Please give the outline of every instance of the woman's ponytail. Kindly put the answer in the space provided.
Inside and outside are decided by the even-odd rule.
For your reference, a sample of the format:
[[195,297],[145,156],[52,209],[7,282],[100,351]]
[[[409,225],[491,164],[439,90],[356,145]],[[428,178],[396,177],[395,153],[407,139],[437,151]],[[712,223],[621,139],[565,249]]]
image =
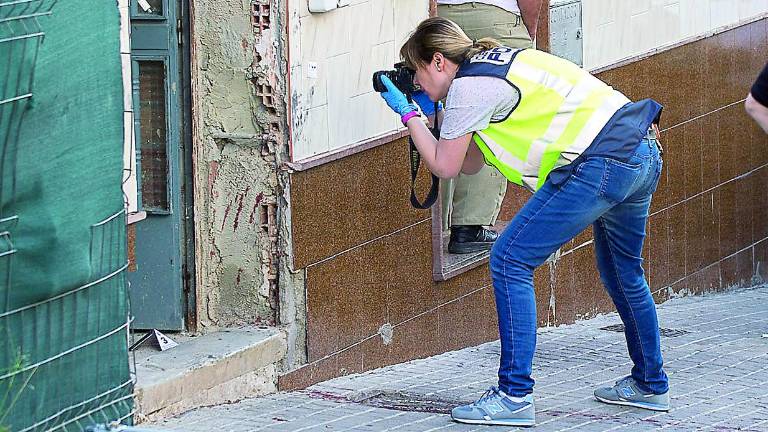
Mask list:
[[477,53],[485,51],[501,46],[501,44],[496,40],[492,38],[481,38],[481,39],[473,41],[471,47],[468,51],[465,60],[472,57]]

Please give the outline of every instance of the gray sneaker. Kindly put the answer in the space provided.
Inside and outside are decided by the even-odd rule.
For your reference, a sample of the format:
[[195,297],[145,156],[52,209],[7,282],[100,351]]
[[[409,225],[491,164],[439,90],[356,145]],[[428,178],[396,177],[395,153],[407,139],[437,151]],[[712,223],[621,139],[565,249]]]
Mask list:
[[457,407],[452,410],[451,416],[454,421],[462,423],[486,425],[521,426],[535,426],[535,410],[533,396],[529,393],[522,402],[515,402],[506,394],[495,387],[491,387],[485,394],[472,404]]
[[662,394],[647,393],[639,389],[635,380],[631,377],[626,377],[616,382],[613,387],[601,388],[594,391],[594,395],[597,400],[608,404],[628,406],[636,407],[656,411],[670,411],[670,403],[669,392]]

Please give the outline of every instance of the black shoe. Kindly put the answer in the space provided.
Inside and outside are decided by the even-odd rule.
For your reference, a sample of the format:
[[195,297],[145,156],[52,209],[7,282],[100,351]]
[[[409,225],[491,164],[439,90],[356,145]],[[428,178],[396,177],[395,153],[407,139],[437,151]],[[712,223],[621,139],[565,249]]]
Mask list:
[[482,251],[491,249],[495,241],[498,237],[498,233],[480,226],[461,225],[463,226],[452,226],[448,247],[448,251],[453,254],[463,254]]

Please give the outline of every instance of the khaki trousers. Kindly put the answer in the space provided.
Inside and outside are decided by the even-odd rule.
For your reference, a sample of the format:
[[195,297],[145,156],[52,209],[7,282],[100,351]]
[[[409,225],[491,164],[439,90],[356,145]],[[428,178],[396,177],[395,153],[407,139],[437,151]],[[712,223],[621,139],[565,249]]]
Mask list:
[[[490,226],[496,222],[507,187],[507,180],[496,168],[486,165],[475,175],[460,174],[456,178],[441,181],[443,230],[447,230],[451,225],[479,225]],[[533,44],[521,17],[498,7],[475,2],[469,2],[458,5],[438,5],[438,15],[451,20],[458,24],[470,38],[477,39],[492,37],[504,45],[516,48],[531,48]]]

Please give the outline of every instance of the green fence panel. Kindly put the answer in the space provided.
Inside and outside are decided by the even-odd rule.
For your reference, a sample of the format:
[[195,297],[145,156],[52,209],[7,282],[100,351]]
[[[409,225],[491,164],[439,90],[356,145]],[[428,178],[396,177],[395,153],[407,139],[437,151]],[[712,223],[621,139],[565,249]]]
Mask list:
[[130,422],[133,409],[132,384],[128,361],[128,306],[124,271],[126,267],[126,236],[121,185],[123,149],[123,95],[120,54],[120,19],[115,0],[0,0],[0,431],[82,431],[87,425],[116,421]]

